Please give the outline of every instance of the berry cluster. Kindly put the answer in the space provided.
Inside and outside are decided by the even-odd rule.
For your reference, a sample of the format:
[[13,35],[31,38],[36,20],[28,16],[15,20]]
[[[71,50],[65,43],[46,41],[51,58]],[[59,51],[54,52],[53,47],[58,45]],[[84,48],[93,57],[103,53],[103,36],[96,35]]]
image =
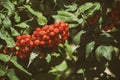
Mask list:
[[56,23],[51,25],[47,25],[42,28],[36,28],[36,29],[33,33],[32,38],[34,42],[34,43],[36,46],[47,47],[53,47],[58,46],[58,44],[66,42],[65,41],[68,37],[69,32],[68,31],[68,24],[62,21],[60,23]]
[[66,41],[69,35],[68,28],[68,24],[63,21],[61,21],[61,22],[49,25],[43,26],[43,28],[36,28],[31,37],[31,35],[22,35],[17,37],[17,40],[16,45],[18,48],[17,52],[16,50],[16,56],[17,54],[20,58],[24,58],[28,56],[29,56],[33,48],[34,49],[47,48],[45,49],[49,48],[53,48],[57,46],[59,45],[57,44],[64,43]]
[[17,52],[16,50],[16,55],[20,57],[20,58],[24,58],[28,56],[29,56],[30,52],[31,54],[31,50],[33,47],[33,41],[31,40],[31,36],[29,35],[20,35],[22,36],[17,36],[17,40],[16,45],[18,48]]

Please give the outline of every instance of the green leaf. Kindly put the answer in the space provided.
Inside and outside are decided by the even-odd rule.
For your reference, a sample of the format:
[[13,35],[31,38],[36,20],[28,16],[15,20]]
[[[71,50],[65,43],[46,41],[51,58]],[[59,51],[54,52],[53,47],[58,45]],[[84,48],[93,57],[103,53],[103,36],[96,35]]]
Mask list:
[[106,32],[104,32],[101,34],[100,35],[107,37],[112,37],[112,35]]
[[9,69],[7,75],[10,80],[19,80],[16,75],[14,69]]
[[0,76],[4,76],[6,73],[5,74],[5,69],[2,68],[0,64]]
[[10,19],[8,18],[10,17],[6,17],[3,21],[3,25],[5,29],[10,29],[8,28],[12,27],[12,24]]
[[66,61],[64,60],[63,62],[56,66],[52,68],[52,70],[48,71],[52,73],[61,72],[65,71],[68,67]]
[[81,13],[89,9],[93,6],[93,3],[89,2],[88,2],[84,4],[79,7],[77,12],[80,13]]
[[37,17],[37,20],[39,25],[43,25],[47,24],[47,20],[46,17],[44,17],[42,13],[34,10],[28,5],[25,5],[25,6],[31,14],[32,14]]
[[65,4],[65,7],[68,8],[64,11],[75,11],[77,9],[77,5],[75,4],[71,4],[73,5],[71,5],[66,6]]
[[48,64],[51,60],[51,55],[49,54],[47,54],[46,58],[45,58]]
[[95,45],[95,41],[93,41],[89,43],[86,45],[86,58],[88,58],[90,54],[91,54],[93,50]]
[[2,6],[7,9],[8,9],[8,15],[12,14],[15,10],[14,5],[8,0],[2,0],[0,4]]
[[11,30],[11,34],[12,36],[16,36],[20,35],[19,32],[12,27],[10,28]]
[[59,57],[60,55],[60,53],[57,53],[55,52],[50,55],[52,56]]
[[16,67],[22,71],[29,75],[31,75],[31,73],[30,73],[20,65],[17,61],[17,57],[15,56],[13,56],[11,60],[9,61],[13,63],[15,67]]
[[87,32],[83,30],[81,30],[81,31],[77,33],[73,39],[73,41],[75,44],[79,44],[80,42],[81,36],[85,33]]
[[114,47],[112,46],[104,46],[102,45],[98,47],[95,52],[97,58],[99,61],[101,57],[103,57],[110,61],[112,58],[112,54],[114,50]]
[[84,70],[82,69],[80,69],[75,73],[79,74],[83,74],[84,72]]
[[15,22],[20,22],[20,17],[16,11],[15,13],[15,17],[14,15]]
[[79,22],[79,19],[73,14],[69,12],[65,11],[58,11],[58,15],[54,15],[52,16],[54,19],[63,20],[67,22],[73,22],[74,21]]
[[21,28],[29,28],[29,25],[26,24],[28,23],[22,22],[21,23],[14,25]]
[[9,37],[5,39],[7,46],[8,47],[15,47],[16,43],[15,45],[15,42],[12,37]]
[[4,62],[8,62],[10,60],[10,56],[0,53],[0,60]]

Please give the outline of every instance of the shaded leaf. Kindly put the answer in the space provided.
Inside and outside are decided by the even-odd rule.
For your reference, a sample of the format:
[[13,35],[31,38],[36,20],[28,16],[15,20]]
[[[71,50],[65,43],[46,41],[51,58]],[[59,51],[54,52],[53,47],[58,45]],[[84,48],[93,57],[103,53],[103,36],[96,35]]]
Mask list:
[[112,54],[114,50],[114,47],[112,46],[104,46],[102,45],[98,47],[95,52],[97,58],[99,61],[101,57],[103,57],[110,61],[112,58]]
[[90,54],[91,54],[93,50],[95,45],[95,41],[93,41],[89,43],[86,45],[86,58],[88,58]]
[[0,67],[0,76],[4,76],[6,74],[5,71],[5,70],[1,64]]
[[10,60],[10,56],[0,53],[0,60],[4,62],[8,62]]
[[7,75],[10,80],[19,80],[16,75],[14,69],[9,69]]
[[15,56],[13,56],[11,60],[9,61],[13,63],[15,67],[16,67],[22,71],[29,75],[31,75],[31,73],[30,73],[20,65],[17,61],[17,57]]
[[81,36],[85,33],[87,32],[83,30],[81,30],[81,31],[77,33],[73,39],[73,41],[75,44],[79,44],[81,39]]
[[74,21],[79,22],[79,19],[73,14],[69,12],[65,11],[58,11],[58,15],[54,15],[52,16],[54,19],[63,20],[67,22],[73,22]]
[[37,21],[39,25],[43,25],[47,24],[47,20],[46,17],[44,17],[42,13],[34,10],[28,5],[25,5],[25,6],[31,14],[32,14],[37,17]]
[[19,32],[12,27],[10,28],[11,30],[11,34],[12,36],[16,36],[20,35]]

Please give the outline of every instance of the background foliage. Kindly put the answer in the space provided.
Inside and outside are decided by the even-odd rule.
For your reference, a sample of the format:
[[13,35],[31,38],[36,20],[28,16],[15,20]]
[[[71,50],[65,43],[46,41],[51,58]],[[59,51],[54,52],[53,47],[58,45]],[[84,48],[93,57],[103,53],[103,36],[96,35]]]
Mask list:
[[[0,80],[116,80],[120,79],[120,73],[119,69],[120,65],[120,39],[119,35],[120,31],[120,1],[118,0],[63,0],[0,0]],[[70,35],[68,39],[64,44],[60,44],[55,52],[51,52],[45,48],[43,57],[39,57],[42,53],[33,50],[29,58],[22,59],[15,55],[15,51],[10,49],[17,48],[15,43],[16,41],[16,37],[23,34],[31,34],[38,27],[42,27],[45,25],[53,24],[60,21],[63,20],[69,24],[69,31]],[[6,50],[4,50],[7,49],[7,53]]]

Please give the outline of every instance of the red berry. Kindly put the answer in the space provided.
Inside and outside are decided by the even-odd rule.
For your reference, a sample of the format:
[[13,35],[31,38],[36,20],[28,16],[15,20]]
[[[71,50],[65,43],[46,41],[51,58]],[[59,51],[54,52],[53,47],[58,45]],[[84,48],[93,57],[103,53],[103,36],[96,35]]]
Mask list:
[[59,32],[60,31],[56,28],[55,27],[54,31],[57,35]]
[[50,37],[54,37],[55,35],[55,33],[54,32],[50,32],[49,36],[50,34]]
[[25,40],[21,39],[23,40],[20,40],[20,44],[25,44]]
[[35,42],[35,45],[39,45],[40,41],[39,40],[35,40],[34,44]]

